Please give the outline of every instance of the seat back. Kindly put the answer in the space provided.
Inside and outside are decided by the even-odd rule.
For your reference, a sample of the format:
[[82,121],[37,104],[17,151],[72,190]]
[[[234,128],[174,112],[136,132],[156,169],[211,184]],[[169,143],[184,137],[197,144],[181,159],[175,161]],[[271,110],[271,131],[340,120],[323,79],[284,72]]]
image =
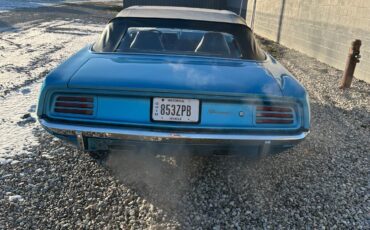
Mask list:
[[214,32],[209,32],[205,34],[204,35],[200,42],[195,51],[197,53],[214,54],[222,56],[230,56],[230,49],[223,34]]
[[139,31],[135,38],[132,42],[130,46],[131,49],[146,50],[162,51],[163,49],[163,45],[161,41],[161,34],[159,31],[153,30],[150,30],[146,31]]

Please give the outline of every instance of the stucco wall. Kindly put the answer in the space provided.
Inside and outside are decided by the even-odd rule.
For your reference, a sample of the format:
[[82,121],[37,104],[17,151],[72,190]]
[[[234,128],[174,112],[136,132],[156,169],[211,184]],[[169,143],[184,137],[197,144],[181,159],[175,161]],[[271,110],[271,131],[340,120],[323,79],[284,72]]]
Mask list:
[[[255,33],[262,36],[278,42],[288,47],[293,48],[339,69],[344,69],[349,47],[352,41],[356,39],[361,39],[363,44],[361,48],[362,59],[356,70],[355,76],[370,83],[370,0],[263,0],[256,0],[256,11],[254,22],[254,27]],[[255,0],[249,0],[247,7],[247,21],[250,25],[252,15],[253,5]]]

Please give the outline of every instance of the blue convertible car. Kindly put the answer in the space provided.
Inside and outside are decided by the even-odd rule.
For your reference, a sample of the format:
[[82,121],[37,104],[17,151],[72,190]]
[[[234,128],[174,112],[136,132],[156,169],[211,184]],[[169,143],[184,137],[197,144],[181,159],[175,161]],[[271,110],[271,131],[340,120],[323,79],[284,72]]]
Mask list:
[[232,12],[204,9],[173,7],[136,6],[125,9],[109,22],[99,39],[94,44],[82,49],[50,73],[46,78],[41,91],[37,113],[41,124],[48,131],[58,137],[74,143],[82,149],[91,152],[107,151],[114,148],[142,145],[147,143],[165,145],[179,144],[198,148],[236,150],[264,153],[282,150],[293,146],[307,136],[310,126],[310,112],[308,94],[302,85],[281,65],[258,46],[252,32],[243,19]]

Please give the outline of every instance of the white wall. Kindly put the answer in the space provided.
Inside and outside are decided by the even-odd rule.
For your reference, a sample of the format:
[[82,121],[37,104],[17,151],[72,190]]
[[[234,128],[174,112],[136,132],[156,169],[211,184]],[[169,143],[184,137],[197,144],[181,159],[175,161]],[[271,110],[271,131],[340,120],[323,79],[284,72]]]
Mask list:
[[[361,39],[363,44],[361,48],[362,58],[361,63],[357,65],[355,76],[370,83],[370,0],[257,0],[254,28],[256,33],[262,36],[278,42],[286,46],[297,50],[339,69],[344,69],[349,47],[352,41],[356,39]],[[249,0],[247,8],[247,23],[250,23],[253,8],[254,0]]]

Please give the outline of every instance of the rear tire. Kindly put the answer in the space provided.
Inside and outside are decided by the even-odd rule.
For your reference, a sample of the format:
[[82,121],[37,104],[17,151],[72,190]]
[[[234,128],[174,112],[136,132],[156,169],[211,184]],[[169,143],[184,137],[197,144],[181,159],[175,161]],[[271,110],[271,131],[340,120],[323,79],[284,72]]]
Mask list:
[[88,153],[90,156],[91,157],[96,160],[99,161],[103,161],[107,159],[109,154],[109,151],[88,151]]

